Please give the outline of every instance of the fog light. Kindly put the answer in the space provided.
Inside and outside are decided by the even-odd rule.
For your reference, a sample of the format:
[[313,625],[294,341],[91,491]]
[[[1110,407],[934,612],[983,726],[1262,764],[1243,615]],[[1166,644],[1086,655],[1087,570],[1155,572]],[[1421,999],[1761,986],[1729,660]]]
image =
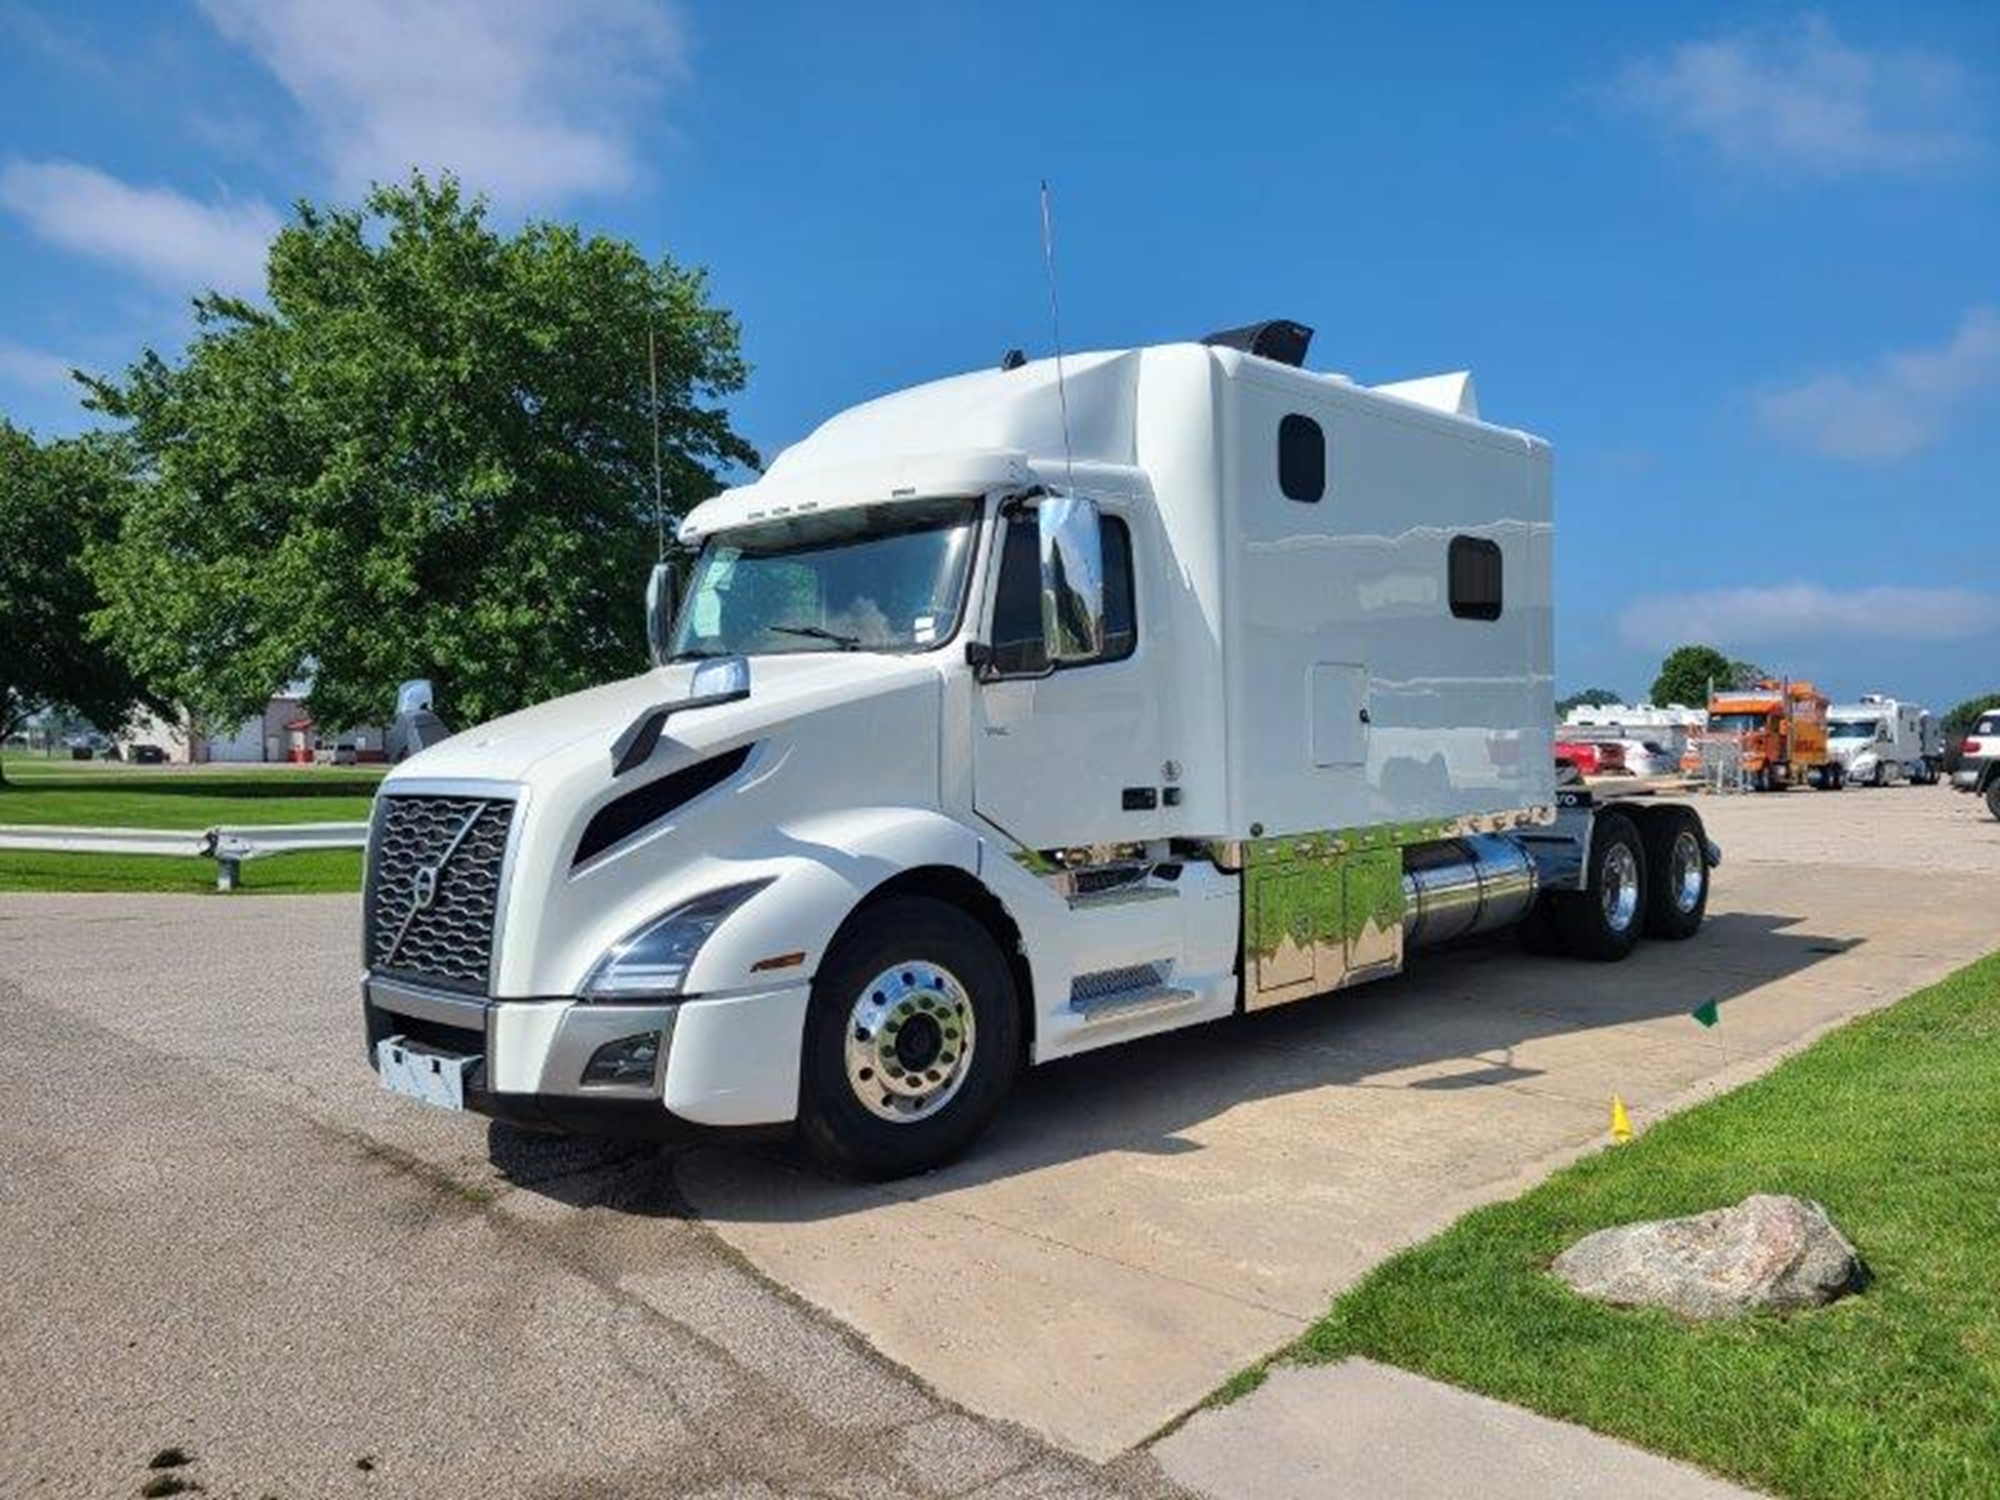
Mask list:
[[580,1080],[583,1085],[646,1085],[652,1081],[660,1052],[661,1034],[656,1031],[623,1038],[598,1048],[589,1060]]

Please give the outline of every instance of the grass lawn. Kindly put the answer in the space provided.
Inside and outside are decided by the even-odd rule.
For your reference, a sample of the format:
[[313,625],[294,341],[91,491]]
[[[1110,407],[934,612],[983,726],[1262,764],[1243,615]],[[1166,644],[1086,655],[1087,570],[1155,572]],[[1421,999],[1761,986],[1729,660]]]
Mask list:
[[9,757],[0,764],[8,779],[0,788],[0,824],[107,826],[167,829],[205,829],[213,826],[364,820],[382,772],[369,768],[230,766],[197,768],[128,766]]
[[[1283,1357],[1322,1362],[1360,1354],[1595,1428],[1779,1494],[1816,1497],[2000,1495],[2000,953],[1839,1030],[1757,1082],[1657,1124],[1632,1142],[1589,1157],[1516,1200],[1474,1212],[1437,1237],[1379,1266]],[[1865,1259],[1874,1281],[1863,1294],[1803,1315],[1697,1326],[1660,1312],[1610,1309],[1575,1296],[1545,1272],[1552,1257],[1588,1231],[1633,1220],[1687,1214],[1733,1203],[1755,1191],[1791,1192],[1822,1202]],[[1262,1374],[1252,1371],[1218,1394],[1224,1399],[1254,1388]]]
[[[185,768],[75,762],[11,755],[1,762],[8,780],[0,789],[0,824],[179,829],[366,820],[381,771],[371,768],[236,766]],[[0,891],[81,890],[214,891],[215,862],[197,858],[0,851]],[[308,851],[251,861],[243,865],[242,891],[266,893],[359,890],[360,851]]]
[[[134,856],[32,851],[0,851],[0,893],[61,891],[84,892],[136,891],[216,895],[217,863],[207,858],[139,855]],[[262,858],[242,865],[237,895],[359,892],[361,885],[362,855],[359,850],[315,850]]]

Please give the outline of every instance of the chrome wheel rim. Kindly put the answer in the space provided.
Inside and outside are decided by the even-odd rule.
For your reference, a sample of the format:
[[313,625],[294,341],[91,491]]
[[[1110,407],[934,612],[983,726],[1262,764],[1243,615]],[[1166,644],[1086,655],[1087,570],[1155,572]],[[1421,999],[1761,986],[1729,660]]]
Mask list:
[[1621,842],[1612,845],[1606,852],[1602,868],[1602,898],[1605,920],[1612,931],[1621,933],[1629,928],[1637,914],[1640,890],[1639,863],[1630,846]]
[[976,1040],[972,1008],[965,986],[944,967],[923,960],[886,968],[861,989],[851,1009],[845,1044],[846,1074],[855,1097],[873,1116],[898,1125],[916,1122],[938,1114],[965,1082]]
[[1704,851],[1699,841],[1692,832],[1684,829],[1675,837],[1670,860],[1670,881],[1677,910],[1683,915],[1692,913],[1700,901],[1706,876]]

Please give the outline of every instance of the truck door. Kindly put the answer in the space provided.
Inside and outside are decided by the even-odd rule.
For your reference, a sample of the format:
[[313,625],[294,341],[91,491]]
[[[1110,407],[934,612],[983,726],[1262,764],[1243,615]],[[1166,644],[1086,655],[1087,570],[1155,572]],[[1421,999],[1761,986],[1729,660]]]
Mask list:
[[1143,625],[1148,538],[1133,533],[1147,518],[1143,512],[1120,513],[1107,506],[1102,515],[1106,625],[1104,649],[1098,658],[1051,670],[1042,637],[1036,521],[1026,509],[1003,521],[985,636],[993,657],[974,693],[974,802],[980,815],[1033,850],[1160,837],[1166,823],[1160,695]]

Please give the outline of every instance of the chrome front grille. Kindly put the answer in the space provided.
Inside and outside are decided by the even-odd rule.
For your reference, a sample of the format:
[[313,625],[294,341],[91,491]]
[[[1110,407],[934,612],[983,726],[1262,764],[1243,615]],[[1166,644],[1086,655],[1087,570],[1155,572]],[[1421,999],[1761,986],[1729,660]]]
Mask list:
[[368,962],[374,972],[409,976],[449,988],[480,992],[488,989],[505,854],[517,804],[509,798],[384,793],[371,840],[367,928]]

